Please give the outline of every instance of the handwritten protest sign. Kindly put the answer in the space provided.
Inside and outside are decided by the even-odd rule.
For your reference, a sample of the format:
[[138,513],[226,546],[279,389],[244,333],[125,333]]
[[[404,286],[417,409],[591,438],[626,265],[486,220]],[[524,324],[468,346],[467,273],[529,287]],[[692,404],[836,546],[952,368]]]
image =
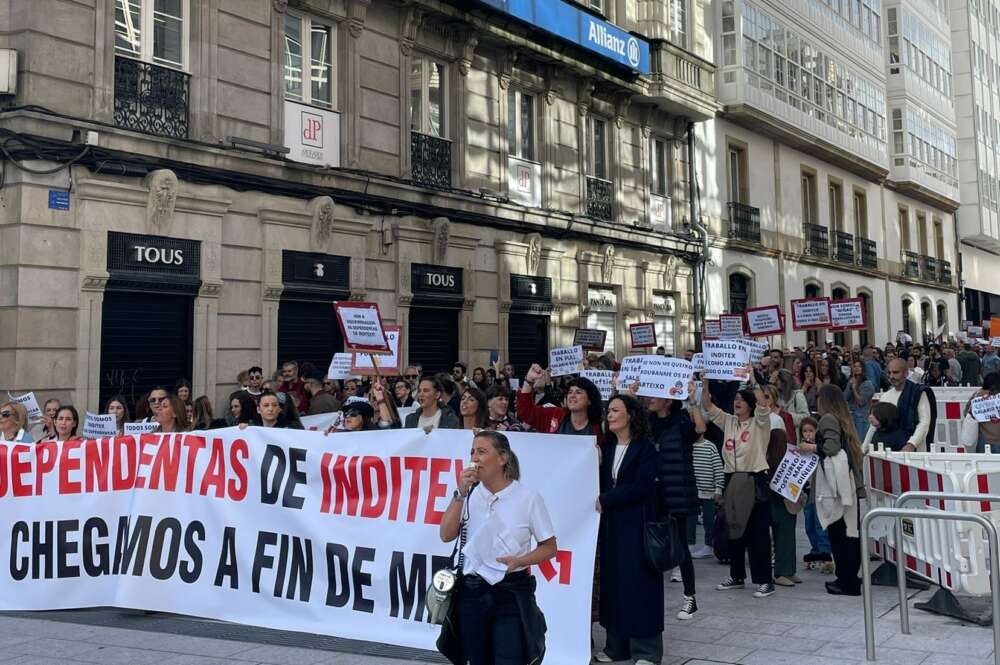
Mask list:
[[968,330],[968,335],[972,338],[983,338],[983,326],[970,326]]
[[42,413],[33,391],[20,396],[13,396],[8,393],[10,401],[20,404],[26,408],[28,421],[35,421],[40,420]]
[[863,329],[867,327],[867,318],[862,298],[852,298],[848,299],[830,301],[830,315],[832,327],[840,330]]
[[631,355],[622,359],[618,373],[618,381],[617,385],[619,389],[627,388],[637,381],[641,379],[641,368],[644,355]]
[[89,439],[117,435],[117,422],[115,414],[95,414],[86,412],[83,430],[83,437]]
[[791,301],[792,322],[793,330],[799,331],[825,328],[831,326],[830,297],[798,299]]
[[124,426],[124,434],[127,436],[138,436],[152,432],[158,428],[158,423],[154,421],[147,422],[125,423]]
[[600,392],[602,400],[606,401],[610,399],[613,387],[612,384],[613,372],[609,370],[598,370],[586,369],[581,372],[581,378],[586,378],[595,384]]
[[656,340],[655,327],[654,323],[646,322],[648,323],[641,323],[631,324],[629,328],[632,348],[647,348],[656,346]]
[[581,346],[575,346],[555,348],[549,351],[549,366],[550,374],[554,377],[579,373],[582,369],[583,355],[583,350]]
[[719,320],[720,326],[719,339],[737,339],[743,337],[744,333],[743,326],[743,318],[741,314],[721,314]]
[[694,371],[691,362],[677,358],[672,358],[656,355],[647,355],[643,357],[640,369],[640,383],[638,395],[648,397],[658,397],[675,400],[686,400],[688,396],[688,388]]
[[[378,372],[385,376],[400,374],[400,354],[401,332],[400,325],[385,325],[384,331],[390,350],[389,355],[379,355],[377,360],[378,366]],[[354,352],[352,359],[351,375],[376,375],[376,371],[371,354],[366,352]]]
[[747,350],[749,361],[752,363],[759,363],[768,350],[770,346],[765,342],[745,338],[738,340]]
[[778,304],[746,309],[744,313],[747,326],[747,334],[753,337],[764,336],[775,334],[784,334],[784,326],[783,317]]
[[718,319],[706,319],[704,323],[704,328],[703,339],[710,340],[714,340],[719,339],[721,331],[720,320]]
[[703,348],[703,377],[707,379],[726,380],[737,380],[741,381],[747,378],[747,366],[749,362],[749,357],[746,347],[739,341],[733,340],[704,341]]
[[599,352],[604,350],[607,331],[596,329],[576,329],[573,342],[573,346],[580,346],[584,349],[590,351],[597,351]]
[[798,500],[805,485],[816,470],[820,459],[816,454],[800,452],[796,446],[788,446],[786,452],[772,478],[770,488],[783,497],[794,502]]
[[703,353],[693,353],[691,361],[694,371],[698,372],[702,371],[704,367],[703,362]]
[[993,420],[1000,419],[1000,395],[981,397],[971,401],[970,406],[970,411],[972,415],[977,422],[989,422]]
[[373,353],[390,353],[390,347],[384,331],[382,321],[377,303],[363,302],[338,301],[333,304],[343,336],[345,349],[352,351],[359,351]]
[[327,378],[333,380],[343,380],[348,378],[351,374],[353,358],[353,354],[348,352],[343,353],[335,353],[330,363],[328,370]]

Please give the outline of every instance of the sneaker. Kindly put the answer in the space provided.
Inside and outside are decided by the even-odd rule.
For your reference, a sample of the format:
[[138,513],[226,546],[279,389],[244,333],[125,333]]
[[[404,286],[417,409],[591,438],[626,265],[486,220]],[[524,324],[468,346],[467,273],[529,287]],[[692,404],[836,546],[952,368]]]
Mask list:
[[678,583],[683,582],[682,572],[678,568],[673,568],[670,578],[670,582]]
[[716,586],[716,590],[725,591],[745,588],[744,580],[736,580],[731,577],[728,577],[721,583]]
[[600,663],[610,663],[614,662],[612,658],[605,653],[603,650],[594,654],[593,660]]
[[706,558],[710,558],[714,556],[714,552],[712,548],[706,545],[700,545],[691,550],[691,554],[692,558],[699,559]]
[[805,563],[812,563],[821,560],[821,553],[817,552],[808,552],[803,556],[802,561]]
[[757,589],[753,595],[756,598],[764,598],[774,594],[775,592],[775,587],[773,583],[763,584],[757,585]]
[[695,596],[684,596],[684,603],[677,615],[677,619],[682,620],[688,620],[693,618],[698,609]]
[[788,587],[793,587],[796,583],[788,577],[783,576],[779,576],[774,579],[774,584],[781,586]]

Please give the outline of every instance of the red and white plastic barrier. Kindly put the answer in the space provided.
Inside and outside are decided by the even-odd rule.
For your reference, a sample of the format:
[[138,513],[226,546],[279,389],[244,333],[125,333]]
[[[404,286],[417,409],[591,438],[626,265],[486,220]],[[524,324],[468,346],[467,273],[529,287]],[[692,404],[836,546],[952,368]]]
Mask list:
[[[970,452],[960,442],[961,425],[968,402],[981,389],[976,387],[944,387],[942,388],[932,388],[935,396],[937,411],[937,418],[932,447],[932,452],[947,453],[959,453]],[[878,402],[881,395],[877,394],[873,397],[873,402]]]

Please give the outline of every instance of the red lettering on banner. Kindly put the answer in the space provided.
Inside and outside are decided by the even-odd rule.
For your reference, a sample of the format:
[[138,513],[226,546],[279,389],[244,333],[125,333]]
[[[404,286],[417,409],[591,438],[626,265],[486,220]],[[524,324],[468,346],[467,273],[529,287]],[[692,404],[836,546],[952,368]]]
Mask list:
[[172,446],[168,442],[170,435],[162,437],[152,465],[148,487],[152,490],[159,489],[161,477],[163,475],[163,489],[171,492],[176,491],[176,487],[181,455],[181,442],[185,437],[174,433]]
[[193,493],[195,462],[200,451],[208,445],[204,437],[194,436],[184,436],[183,446],[187,449],[187,459],[185,479],[185,491],[189,494]]
[[244,462],[249,459],[248,443],[243,439],[235,439],[230,446],[230,465],[232,469],[234,477],[228,481],[228,486],[229,498],[235,501],[243,501],[246,497],[248,486],[248,475]]
[[105,438],[100,440],[88,440],[84,445],[84,456],[85,468],[84,475],[86,492],[94,492],[95,482],[99,492],[104,492],[108,490],[108,469],[110,461],[110,448],[112,443],[109,439]]
[[8,447],[5,445],[0,445],[0,497],[6,496],[8,485],[7,463],[8,459]]
[[333,468],[333,480],[336,485],[336,490],[334,513],[343,515],[345,500],[347,505],[347,515],[356,516],[359,494],[357,484],[355,480],[356,464],[356,458],[352,459],[349,471],[348,466],[349,458],[339,454]]
[[[388,498],[388,489],[385,465],[381,458],[374,456],[366,456],[362,459],[361,466],[362,492],[365,498],[361,513],[361,517],[376,518],[381,516]],[[373,470],[377,481],[374,488],[371,479]]]
[[210,486],[215,488],[215,498],[223,498],[225,494],[225,458],[222,439],[215,438],[212,443],[212,447],[210,460],[199,490],[199,494],[207,497]]
[[332,480],[330,474],[330,463],[333,457],[332,453],[327,452],[322,455],[320,466],[320,470],[322,489],[320,512],[325,513],[330,513],[330,503],[332,495]]
[[406,522],[415,522],[417,505],[420,491],[420,474],[427,469],[428,463],[428,459],[423,457],[406,457],[404,460],[404,468],[411,472],[410,493]]
[[[571,583],[572,567],[572,552],[568,550],[558,550],[555,557],[555,561],[559,568],[558,573],[558,584],[563,585],[568,585]],[[539,571],[546,581],[551,581],[557,574],[556,570],[552,560],[547,560],[538,564]]]
[[81,461],[79,457],[70,457],[70,453],[75,450],[81,448],[84,442],[80,439],[64,442],[60,455],[59,464],[59,494],[77,494],[81,493],[81,483],[78,481],[69,481],[69,473],[72,471],[79,471],[81,468]]
[[435,509],[436,500],[445,496],[447,485],[438,481],[441,474],[446,472],[451,468],[452,464],[450,459],[433,458],[430,465],[430,475],[426,508],[424,518],[424,523],[439,525],[444,515],[444,511],[439,511]]
[[138,461],[133,486],[135,488],[145,488],[146,477],[140,474],[141,467],[150,467],[154,458],[154,453],[150,452],[146,452],[146,445],[158,443],[159,437],[156,435],[147,434],[141,436],[138,447],[139,448]]
[[390,460],[390,469],[391,491],[389,515],[389,519],[393,521],[397,520],[401,493],[402,475],[400,458],[393,456]]
[[12,494],[14,497],[31,496],[32,489],[30,485],[23,482],[23,476],[31,473],[31,465],[30,458],[33,452],[31,448],[27,446],[15,446],[11,452],[11,478]]
[[35,495],[42,495],[43,481],[44,475],[54,470],[58,454],[56,449],[57,445],[55,442],[43,442],[35,445],[36,465]]

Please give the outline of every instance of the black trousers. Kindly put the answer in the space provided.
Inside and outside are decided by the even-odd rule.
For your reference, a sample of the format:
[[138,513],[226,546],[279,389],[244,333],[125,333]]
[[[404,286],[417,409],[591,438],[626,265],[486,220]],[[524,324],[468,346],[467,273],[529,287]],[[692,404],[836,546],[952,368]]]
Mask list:
[[735,580],[746,580],[746,568],[745,557],[749,555],[752,582],[757,585],[772,583],[770,523],[770,505],[766,502],[755,502],[743,534],[739,539],[731,539],[730,544],[730,576]]
[[514,593],[508,590],[493,587],[481,581],[475,584],[464,584],[458,594],[458,621],[463,648],[470,665],[525,665],[526,659],[523,638],[521,618]]
[[861,564],[860,538],[856,537],[848,537],[845,520],[841,518],[827,527],[834,562],[836,569],[836,584],[846,591],[853,592],[860,590],[859,572]]
[[[683,592],[685,596],[694,596],[696,592],[695,585],[695,573],[692,559],[689,548],[685,546],[684,551],[684,558],[679,565],[683,584]],[[692,515],[679,514],[674,516],[677,524],[677,532],[684,538],[687,533],[687,520],[690,519],[694,520],[696,516]],[[711,529],[710,525],[707,529]]]

